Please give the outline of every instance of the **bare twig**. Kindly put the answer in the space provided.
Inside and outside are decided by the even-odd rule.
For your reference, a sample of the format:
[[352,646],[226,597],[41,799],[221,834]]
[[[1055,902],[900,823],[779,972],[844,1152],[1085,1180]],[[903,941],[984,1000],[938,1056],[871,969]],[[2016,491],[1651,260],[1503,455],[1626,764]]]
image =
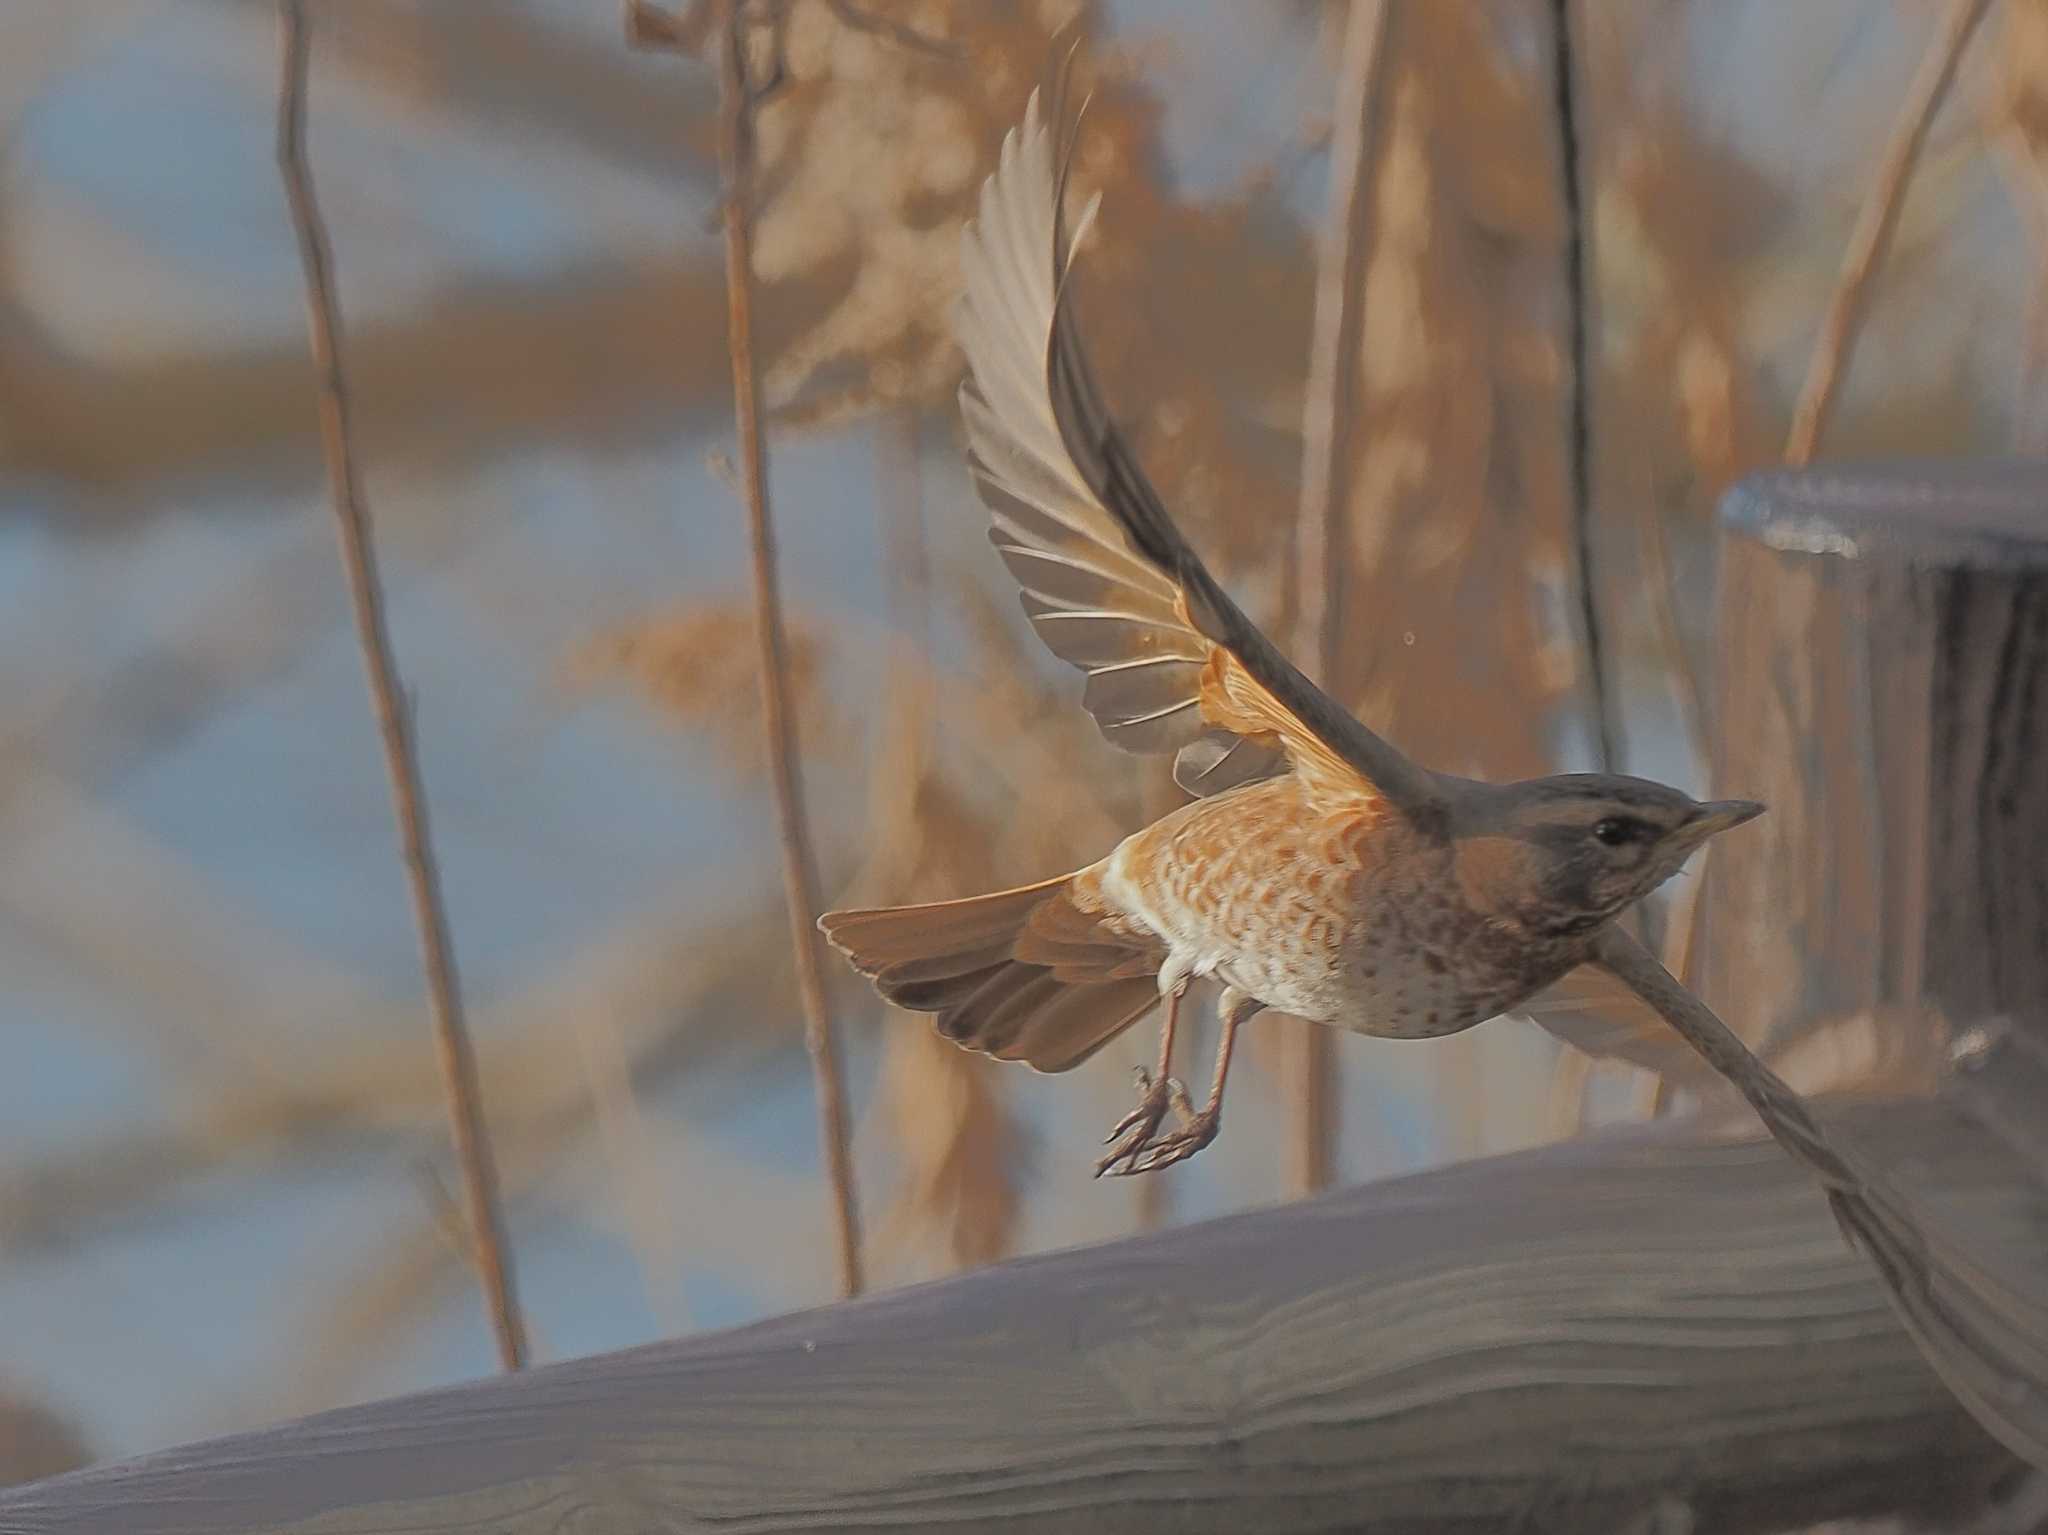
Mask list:
[[1850,364],[1870,284],[1894,231],[1909,179],[1932,120],[1952,80],[1964,48],[1988,7],[1988,0],[1952,0],[1939,31],[1930,44],[1903,103],[1870,194],[1858,217],[1795,410],[1785,452],[1786,463],[1796,467],[1810,463],[1834,405],[1840,379]]
[[841,1068],[820,967],[815,919],[819,909],[818,885],[788,692],[787,651],[760,420],[758,370],[752,346],[751,206],[750,201],[754,108],[761,92],[748,77],[742,0],[720,0],[717,46],[721,73],[720,151],[723,187],[730,347],[739,453],[750,535],[764,730],[781,835],[781,861],[796,972],[816,1088],[823,1158],[832,1191],[840,1291],[850,1297],[863,1289],[859,1227]]
[[1570,374],[1567,431],[1568,487],[1581,637],[1585,658],[1586,687],[1591,701],[1598,767],[1611,772],[1621,767],[1622,735],[1616,691],[1608,672],[1600,607],[1591,470],[1591,361],[1588,355],[1589,306],[1588,249],[1591,234],[1582,191],[1582,137],[1577,98],[1577,67],[1571,29],[1571,0],[1551,0],[1554,104],[1558,131],[1559,186],[1565,227],[1564,266],[1567,354]]
[[[1296,541],[1296,659],[1328,688],[1345,686],[1334,674],[1341,567],[1342,489],[1338,482],[1342,446],[1338,423],[1348,417],[1361,327],[1358,304],[1368,250],[1373,127],[1388,8],[1385,0],[1352,0],[1347,19],[1335,108],[1327,223],[1320,251],[1304,423],[1304,450]],[[1289,1019],[1279,1066],[1285,1097],[1296,1105],[1289,1143],[1289,1185],[1303,1195],[1327,1186],[1332,1177],[1337,1127],[1334,1034],[1319,1026]]]
[[1327,222],[1319,256],[1303,434],[1304,446],[1296,543],[1297,574],[1296,657],[1327,686],[1338,682],[1331,676],[1341,563],[1342,487],[1338,484],[1343,445],[1338,424],[1348,417],[1360,336],[1358,305],[1368,252],[1374,106],[1387,21],[1387,0],[1353,0],[1347,19],[1333,130]]
[[428,829],[426,808],[412,737],[412,724],[386,626],[371,529],[353,456],[330,248],[317,206],[304,141],[308,36],[302,0],[280,0],[281,64],[276,151],[305,272],[309,342],[318,378],[320,432],[344,564],[384,755],[408,875],[457,1159],[461,1166],[473,1257],[488,1304],[503,1368],[518,1369],[525,1360],[526,1344],[499,1207],[496,1173]]

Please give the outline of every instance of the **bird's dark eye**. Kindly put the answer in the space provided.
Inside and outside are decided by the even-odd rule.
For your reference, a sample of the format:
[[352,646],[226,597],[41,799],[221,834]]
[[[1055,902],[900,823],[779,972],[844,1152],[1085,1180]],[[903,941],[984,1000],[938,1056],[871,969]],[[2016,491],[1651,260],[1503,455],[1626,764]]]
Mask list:
[[1598,821],[1591,831],[1596,840],[1609,847],[1616,847],[1637,839],[1643,829],[1641,823],[1627,818],[1611,817]]

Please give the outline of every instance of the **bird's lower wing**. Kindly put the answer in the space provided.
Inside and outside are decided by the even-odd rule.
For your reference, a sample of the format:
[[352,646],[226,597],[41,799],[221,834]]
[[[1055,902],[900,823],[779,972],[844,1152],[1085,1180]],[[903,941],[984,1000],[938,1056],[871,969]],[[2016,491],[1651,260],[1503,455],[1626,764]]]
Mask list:
[[1582,965],[1511,1010],[1508,1016],[1526,1018],[1572,1047],[1593,1058],[1617,1060],[1654,1072],[1676,1087],[1696,1091],[1720,1085],[1720,1079],[1639,995],[1598,965]]
[[1868,1257],[1884,1281],[1898,1315],[1947,1385],[1985,1427],[2039,1468],[2048,1466],[2048,1302],[2039,1286],[2017,1286],[1972,1243],[1956,1240],[1953,1217],[1922,1211],[1872,1157],[1830,1136],[1803,1099],[1758,1059],[1726,1024],[1671,976],[1640,943],[1616,927],[1602,933],[1595,961],[1657,1012],[1702,1061],[1740,1093],[1780,1147],[1816,1175],[1845,1234]]

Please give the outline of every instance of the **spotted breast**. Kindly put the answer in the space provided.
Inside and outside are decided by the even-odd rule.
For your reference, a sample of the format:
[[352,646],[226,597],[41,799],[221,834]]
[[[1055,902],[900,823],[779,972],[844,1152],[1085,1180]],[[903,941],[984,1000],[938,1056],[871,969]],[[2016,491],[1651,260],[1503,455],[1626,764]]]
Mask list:
[[1453,898],[1448,844],[1419,834],[1371,794],[1312,793],[1296,775],[1250,784],[1185,806],[1132,836],[1076,880],[1086,899],[1133,922],[1167,946],[1159,987],[1168,992],[1186,977],[1212,977],[1275,1010],[1382,1038],[1425,1038],[1456,1032],[1489,1018],[1527,989],[1526,948],[1503,947],[1500,966],[1489,963],[1483,920]]

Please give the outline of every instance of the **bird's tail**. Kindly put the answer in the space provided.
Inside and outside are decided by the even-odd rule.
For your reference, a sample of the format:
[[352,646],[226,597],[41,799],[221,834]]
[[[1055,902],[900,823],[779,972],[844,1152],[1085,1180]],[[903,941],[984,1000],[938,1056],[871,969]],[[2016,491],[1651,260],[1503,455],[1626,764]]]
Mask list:
[[1108,932],[1073,900],[1074,874],[1041,883],[964,899],[894,908],[829,912],[818,921],[822,931],[887,1000],[907,1010],[934,1014],[941,1035],[980,1053],[1055,1073],[1078,1065],[1157,1004],[1157,958]]

